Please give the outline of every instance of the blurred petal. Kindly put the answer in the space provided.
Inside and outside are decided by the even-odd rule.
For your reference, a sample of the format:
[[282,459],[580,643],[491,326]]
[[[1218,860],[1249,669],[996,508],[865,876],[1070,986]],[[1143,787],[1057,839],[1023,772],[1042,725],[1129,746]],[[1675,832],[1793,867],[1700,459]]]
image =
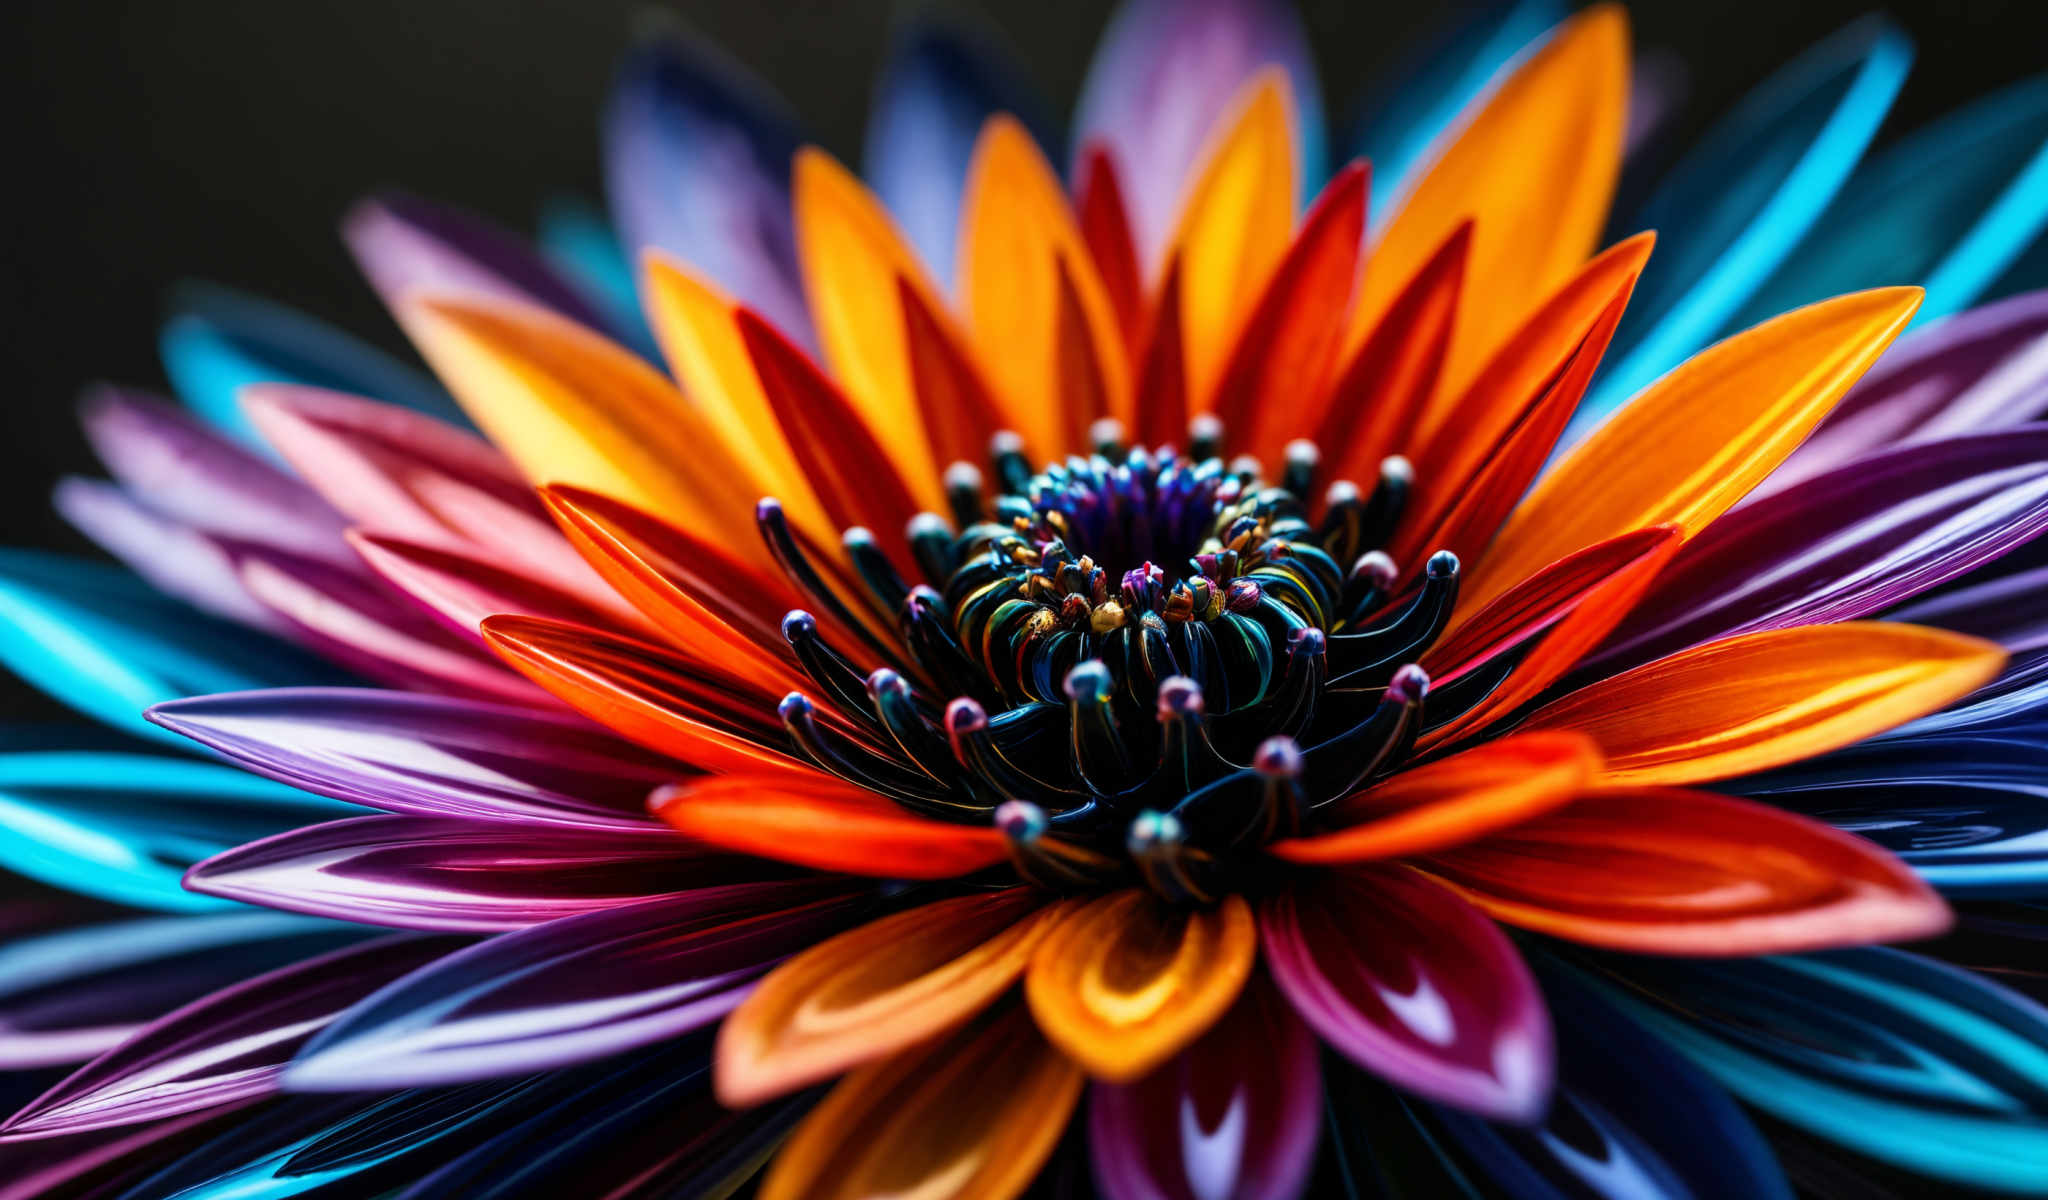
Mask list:
[[1125,1084],[1149,1074],[1206,1032],[1237,998],[1255,962],[1257,945],[1251,911],[1241,896],[1227,895],[1215,909],[1171,908],[1144,891],[1132,889],[1097,897],[1063,919],[1037,947],[1025,980],[1031,1011],[1049,1039],[1095,1077]]
[[1714,956],[1763,955],[1934,936],[1949,927],[1947,907],[1907,866],[1865,840],[1758,804],[1705,793],[1643,788],[1592,793],[1569,807],[1426,860],[1426,867],[1498,920],[1566,939],[1639,953]]
[[1081,232],[1116,314],[1128,345],[1135,356],[1141,346],[1146,306],[1145,286],[1130,225],[1125,193],[1113,158],[1104,145],[1097,141],[1084,148],[1076,172],[1073,207]]
[[1519,953],[1493,923],[1450,891],[1406,868],[1356,867],[1325,876],[1309,890],[1282,891],[1262,902],[1259,917],[1260,943],[1274,980],[1302,1018],[1337,1052],[1405,1089],[1499,1120],[1529,1123],[1541,1115],[1550,1093],[1553,1059],[1550,1028],[1543,1001]]
[[279,636],[290,636],[291,627],[251,595],[241,582],[233,555],[215,539],[167,518],[133,498],[116,484],[68,476],[53,490],[52,507],[73,526],[156,590],[204,613]]
[[644,356],[653,358],[657,351],[641,307],[633,266],[610,221],[581,199],[557,197],[543,204],[536,241],[539,250],[567,282],[599,309],[612,330]]
[[411,290],[476,292],[544,306],[595,329],[606,330],[609,325],[523,239],[474,214],[401,193],[386,193],[358,202],[343,219],[342,234],[357,263],[389,307]]
[[495,561],[393,536],[357,530],[349,540],[372,570],[386,583],[413,600],[452,631],[481,645],[480,625],[489,615],[506,614],[543,617],[645,635],[654,631],[641,615],[609,591],[596,593],[606,599],[587,598]]
[[972,873],[1006,860],[1007,839],[992,827],[949,823],[915,816],[874,792],[814,772],[783,777],[732,775],[665,787],[650,799],[650,810],[679,831],[725,849],[824,870],[887,879],[942,879]]

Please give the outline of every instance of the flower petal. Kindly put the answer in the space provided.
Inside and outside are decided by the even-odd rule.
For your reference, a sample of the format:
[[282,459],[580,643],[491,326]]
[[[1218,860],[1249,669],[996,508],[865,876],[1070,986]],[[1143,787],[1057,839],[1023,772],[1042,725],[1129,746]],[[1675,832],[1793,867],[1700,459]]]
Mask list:
[[961,1023],[992,1003],[1022,975],[1036,945],[1067,909],[1028,887],[937,900],[869,923],[808,950],[770,973],[721,1026],[717,1054],[717,1093],[727,1105],[750,1106],[913,1047]]
[[838,883],[790,882],[705,889],[561,919],[502,935],[446,956],[367,997],[322,1030],[285,1071],[285,1087],[298,1091],[344,1091],[448,1084],[545,1070],[655,1043],[713,1023],[735,1007],[750,985],[775,961],[859,919],[868,904]]
[[664,787],[649,800],[652,812],[675,828],[699,840],[734,851],[823,870],[888,879],[943,879],[971,873],[1004,861],[1008,853],[1006,838],[992,827],[959,825],[914,816],[877,794],[816,772],[779,777],[735,775]]
[[1128,1083],[1150,1073],[1207,1031],[1241,992],[1257,954],[1251,910],[1240,896],[1229,895],[1214,909],[1172,908],[1135,888],[1099,897],[1068,916],[1037,946],[1025,982],[1031,1010],[1049,1039],[1096,1078]]
[[1021,1005],[1012,1005],[935,1042],[863,1069],[843,1082],[797,1127],[770,1167],[759,1194],[762,1200],[827,1200],[882,1195],[1006,1199],[1022,1193],[1052,1151],[1080,1094],[1082,1073],[1044,1042]]
[[570,285],[525,240],[474,214],[405,194],[389,193],[360,201],[343,220],[342,235],[359,266],[387,305],[394,307],[403,294],[415,290],[463,292],[470,291],[548,307],[566,317],[601,331],[610,327]]
[[1512,735],[1404,772],[1351,796],[1333,802],[1322,815],[1343,826],[1331,832],[1272,843],[1268,852],[1292,862],[1329,864],[1430,853],[1485,836],[1547,812],[1575,798],[1593,780],[1601,761],[1592,740],[1576,735],[1533,733]]
[[632,265],[611,220],[580,197],[555,195],[542,202],[535,239],[538,248],[555,270],[603,314],[609,325],[625,343],[652,360],[659,353],[641,307]]
[[687,769],[655,757],[569,714],[397,691],[365,689],[294,688],[210,695],[154,706],[147,715],[152,722],[227,756],[244,768],[308,791],[396,813],[549,826],[628,830],[648,828],[644,807],[646,793]]
[[1581,688],[1535,712],[1523,729],[1571,729],[1593,736],[1606,759],[1602,778],[1612,784],[1648,785],[1692,783],[1769,768],[1852,743],[1943,707],[1996,676],[2006,657],[1991,643],[1933,629],[1892,623],[1855,622],[1746,634],[1690,649]]
[[1728,508],[1778,464],[1902,330],[1919,302],[1918,289],[1894,288],[1842,296],[1783,316],[1743,332],[1701,353],[1648,389],[1547,472],[1501,530],[1498,546],[1465,587],[1466,603],[1480,605],[1547,562],[1622,531],[1672,521],[1695,533]]
[[1096,1083],[1089,1094],[1088,1141],[1096,1177],[1110,1200],[1152,1200],[1156,1197],[1198,1196],[1226,1200],[1286,1200],[1301,1193],[1314,1160],[1322,1113],[1321,1074],[1316,1039],[1265,979],[1255,979],[1209,1033],[1151,1075],[1130,1084]]
[[1259,939],[1275,981],[1301,1017],[1332,1047],[1355,1062],[1407,1090],[1499,1120],[1527,1123],[1540,1116],[1550,1093],[1553,1057],[1550,1025],[1543,1001],[1519,953],[1492,922],[1448,890],[1405,868],[1356,867],[1324,877],[1310,890],[1282,891],[1260,904]]
[[1867,841],[1800,817],[1743,800],[1675,789],[1640,788],[1596,792],[1559,811],[1427,859],[1425,866],[1497,919],[1558,937],[1639,953],[1723,956],[1775,954],[1931,936],[1947,929],[1951,918],[1943,902],[1903,864]]
[[1129,220],[1124,190],[1113,158],[1106,146],[1097,141],[1085,148],[1075,174],[1074,207],[1081,234],[1117,315],[1127,345],[1134,355],[1141,349],[1146,310],[1145,290]]
[[71,525],[157,591],[213,617],[245,625],[271,635],[290,638],[293,628],[246,591],[232,554],[218,540],[165,517],[112,483],[66,476],[52,492],[52,507]]

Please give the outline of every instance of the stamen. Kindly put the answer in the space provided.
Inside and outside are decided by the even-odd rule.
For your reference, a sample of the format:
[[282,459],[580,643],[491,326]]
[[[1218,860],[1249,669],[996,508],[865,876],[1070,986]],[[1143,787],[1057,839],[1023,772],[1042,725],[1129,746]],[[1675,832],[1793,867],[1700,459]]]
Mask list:
[[800,692],[789,692],[777,706],[784,725],[799,751],[818,766],[854,785],[885,794],[913,809],[930,813],[943,808],[935,803],[944,790],[892,760],[850,743],[836,744],[828,741],[816,721],[813,703]]
[[856,717],[880,733],[881,729],[867,710],[867,698],[864,683],[857,669],[826,642],[819,633],[816,618],[806,610],[796,609],[785,615],[782,624],[782,632],[806,673],[833,701],[837,708]]
[[1173,814],[1148,810],[1138,814],[1129,825],[1126,841],[1127,851],[1152,890],[1171,902],[1205,904],[1214,902],[1221,893],[1217,885],[1216,861],[1213,856],[1188,844],[1185,830]]

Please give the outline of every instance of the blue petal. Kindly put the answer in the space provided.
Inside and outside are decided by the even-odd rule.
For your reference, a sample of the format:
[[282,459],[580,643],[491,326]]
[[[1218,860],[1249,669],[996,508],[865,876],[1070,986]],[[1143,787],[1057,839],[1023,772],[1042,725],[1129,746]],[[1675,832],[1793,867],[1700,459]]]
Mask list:
[[1372,163],[1372,191],[1369,208],[1376,222],[1391,213],[1391,204],[1435,140],[1472,101],[1482,94],[1500,70],[1567,15],[1564,0],[1519,0],[1498,4],[1443,35],[1437,45],[1399,59],[1413,66],[1393,72],[1362,105],[1348,141],[1352,152],[1347,158],[1364,157]]
[[660,362],[654,337],[641,309],[634,270],[613,228],[599,212],[575,198],[557,198],[543,206],[536,240],[542,253],[557,269],[570,278],[598,308],[625,342],[643,355]]
[[143,710],[154,704],[197,694],[335,680],[335,670],[271,638],[206,617],[155,592],[136,577],[116,567],[44,552],[0,549],[0,662],[31,684],[86,715],[160,743],[184,745],[182,737],[143,720]]
[[1008,62],[977,39],[943,25],[919,22],[901,34],[883,72],[864,138],[866,176],[936,279],[951,281],[959,212],[975,142],[983,122],[997,111],[1017,115],[1058,162],[1057,148],[1031,92]]
[[219,764],[153,755],[90,750],[51,749],[0,754],[0,867],[74,892],[144,908],[187,912],[225,908],[229,903],[183,890],[180,877],[194,863],[240,844],[308,823],[361,812],[354,806],[316,796]]
[[2048,1194],[2048,1010],[1985,979],[1922,957],[1885,949],[1863,949],[1803,956],[1740,960],[1609,960],[1601,986],[1608,998],[1744,1101],[1794,1126],[1895,1166],[1960,1184]]
[[471,426],[450,397],[433,381],[364,342],[285,306],[215,285],[189,283],[173,296],[170,316],[160,333],[159,348],[164,367],[180,399],[210,422],[249,444],[268,449],[235,401],[238,390],[251,383],[278,382],[305,384],[361,395],[418,410],[466,428]]
[[2048,221],[2048,75],[2011,86],[1903,140],[1858,169],[1805,241],[1728,326],[1743,328],[1778,313],[1834,295],[1879,285],[1919,283],[1928,289],[1917,319],[1921,324],[1966,308],[2025,250]]
[[1643,387],[1712,341],[1737,309],[1785,258],[1841,188],[1876,133],[1908,73],[1914,50],[1906,35],[1888,22],[1866,17],[1810,49],[1756,89],[1662,180],[1648,202],[1615,227],[1622,232],[1656,229],[1660,237],[1597,381],[1562,440],[1572,443]]

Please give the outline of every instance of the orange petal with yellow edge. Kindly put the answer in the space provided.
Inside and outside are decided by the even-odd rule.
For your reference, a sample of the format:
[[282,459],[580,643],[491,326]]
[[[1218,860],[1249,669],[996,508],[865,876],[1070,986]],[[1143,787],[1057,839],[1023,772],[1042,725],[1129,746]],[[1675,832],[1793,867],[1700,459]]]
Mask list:
[[1558,811],[1489,838],[1430,858],[1420,865],[1500,921],[1569,940],[1638,953],[1708,956],[1747,956],[1800,952],[1935,936],[1947,928],[1952,917],[1938,895],[1907,866],[1872,842],[1773,807],[1706,793],[1657,787],[1595,792]]
[[1909,323],[1923,296],[1920,288],[1902,287],[1852,293],[1786,313],[1710,347],[1647,388],[1547,473],[1504,525],[1493,551],[1468,580],[1466,594],[1473,603],[1483,603],[1558,557],[1623,531],[1671,521],[1695,533],[1740,499],[1789,454]]
[[1084,449],[1068,443],[1061,421],[1062,272],[1078,303],[1090,355],[1099,365],[1110,414],[1130,425],[1131,411],[1129,368],[1116,312],[1059,181],[1029,132],[1013,117],[997,113],[984,124],[977,140],[962,202],[959,250],[959,284],[974,345],[1003,405],[1006,426],[1022,435],[1036,458]]
[[1279,841],[1267,848],[1273,855],[1292,862],[1329,864],[1430,853],[1468,842],[1531,819],[1572,800],[1592,781],[1600,766],[1600,754],[1591,739],[1572,734],[1532,733],[1510,736],[1413,769],[1339,801],[1322,812],[1333,822],[1354,822],[1327,834]]
[[1075,192],[1076,220],[1124,336],[1127,349],[1135,358],[1140,348],[1146,316],[1144,285],[1124,194],[1112,156],[1105,144],[1094,142],[1083,149]]
[[1257,955],[1255,925],[1248,905],[1234,893],[1209,910],[1168,905],[1135,888],[1099,897],[1059,923],[1039,945],[1026,976],[1026,993],[1037,1021],[1048,1037],[1093,1076],[1126,1083],[1150,1072],[1200,1035],[1230,1006],[1243,986]]
[[1015,887],[940,900],[883,918],[833,938],[789,960],[765,977],[720,1027],[715,1060],[715,1086],[720,1099],[730,1106],[749,1106],[810,1085],[919,1044],[963,1022],[992,1003],[1021,976],[1038,941],[1064,909],[1037,889]]
[[1197,412],[1208,411],[1238,332],[1292,239],[1297,185],[1290,86],[1284,69],[1268,66],[1248,81],[1228,108],[1185,197],[1175,230],[1168,244],[1168,258],[1181,261],[1183,330],[1189,388]]
[[665,786],[650,799],[650,811],[678,830],[725,849],[817,869],[878,878],[943,879],[971,873],[1004,861],[1008,853],[1005,837],[992,827],[964,825],[918,818],[873,792],[815,772],[797,779],[736,774]]
[[769,1168],[759,1194],[760,1200],[868,1200],[875,1197],[914,1197],[920,1200],[1007,1200],[1024,1192],[1058,1144],[1080,1095],[1085,1078],[1074,1065],[1046,1043],[1021,1005],[1010,1003],[948,1036],[857,1072],[842,1082],[798,1125]]
[[1451,394],[1460,393],[1505,337],[1591,255],[1606,223],[1620,165],[1629,80],[1629,29],[1621,7],[1603,3],[1565,22],[1457,121],[1455,133],[1407,194],[1371,252],[1361,304],[1354,314],[1349,344],[1362,343],[1397,287],[1408,280],[1453,229],[1469,219],[1475,223],[1470,276],[1476,282],[1460,309],[1442,383]]
[[1610,784],[1636,786],[1689,784],[1763,770],[1833,750],[1938,710],[1992,680],[2002,668],[2006,654],[1994,643],[1931,628],[1888,622],[1853,622],[1758,632],[1700,645],[1587,686],[1538,710],[1521,728],[1574,730],[1597,741],[1606,760],[1602,778]]

